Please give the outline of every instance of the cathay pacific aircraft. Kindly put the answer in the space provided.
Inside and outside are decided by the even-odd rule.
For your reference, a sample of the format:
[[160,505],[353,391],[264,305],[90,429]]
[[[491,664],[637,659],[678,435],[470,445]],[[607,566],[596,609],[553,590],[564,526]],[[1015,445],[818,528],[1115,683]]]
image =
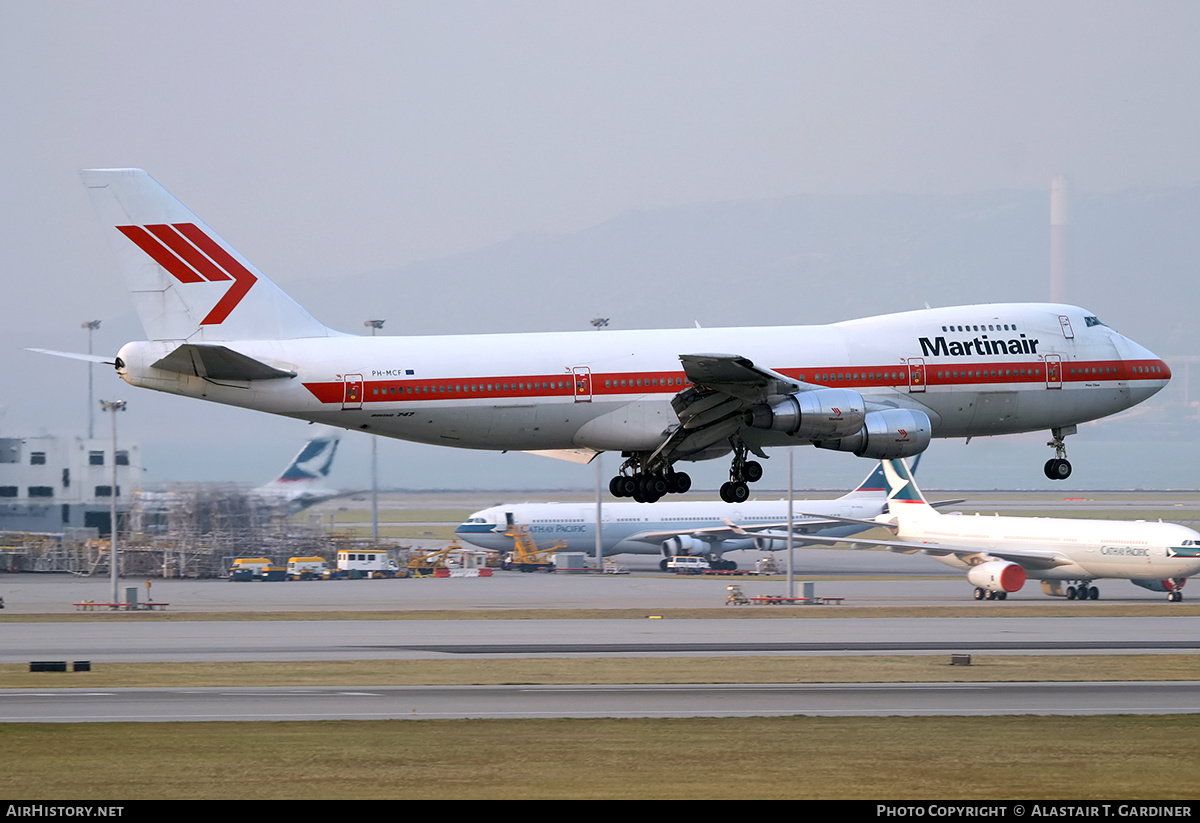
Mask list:
[[[704,555],[713,569],[737,569],[736,561],[721,559],[724,552],[747,549],[774,551],[787,549],[788,500],[738,502],[738,504],[695,501],[663,503],[652,508],[628,503],[612,503],[602,506],[601,550],[606,557],[617,554],[661,555],[660,567],[666,570],[668,558],[678,555]],[[501,552],[513,550],[512,529],[523,528],[542,549],[561,544],[565,551],[592,553],[596,545],[596,507],[594,503],[547,503],[502,504],[474,513],[455,530],[461,540],[483,548]],[[807,514],[793,517],[793,546],[804,546],[807,535],[844,536],[867,530],[874,525],[830,518],[868,519],[886,511],[886,485],[880,464],[855,490],[832,500],[793,500],[793,509]],[[948,501],[937,505],[942,506],[961,501]]]
[[809,538],[810,542],[879,546],[906,553],[922,552],[965,572],[977,599],[1006,599],[1008,593],[1021,590],[1027,579],[1038,579],[1045,594],[1073,599],[1098,599],[1100,590],[1092,582],[1105,578],[1126,579],[1146,589],[1166,593],[1169,601],[1180,602],[1185,579],[1200,572],[1200,532],[1180,525],[1160,522],[1021,517],[943,515],[928,504],[903,460],[889,460],[882,463],[888,486],[888,511],[861,525],[884,525],[897,535],[897,540]]
[[321,324],[141,169],[100,169],[82,173],[150,340],[125,344],[116,356],[105,358],[130,385],[401,439],[461,448],[527,451],[586,463],[601,451],[619,451],[626,459],[610,483],[611,493],[646,503],[691,488],[680,462],[732,455],[721,497],[728,502],[746,501],[767,448],[808,444],[873,459],[915,457],[935,438],[963,438],[1049,429],[1055,454],[1044,467],[1047,476],[1061,480],[1071,473],[1064,440],[1078,425],[1134,406],[1165,387],[1171,372],[1161,358],[1104,324],[1094,313],[1072,305],[1008,303],[929,309],[813,326],[392,337],[350,336]]

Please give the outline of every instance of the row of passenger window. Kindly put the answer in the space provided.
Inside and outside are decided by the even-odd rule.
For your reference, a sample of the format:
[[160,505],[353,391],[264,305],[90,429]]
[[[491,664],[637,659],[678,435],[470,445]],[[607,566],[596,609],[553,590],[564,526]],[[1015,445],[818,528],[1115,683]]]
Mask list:
[[1040,377],[1042,373],[1040,368],[1034,369],[1028,369],[954,370],[938,371],[936,376],[940,379],[947,378],[951,379],[962,378],[1035,376]]
[[614,380],[616,379],[605,379],[605,388],[624,388],[672,386],[682,386],[685,381],[683,377],[670,377],[668,378],[648,378],[626,379]]
[[974,325],[944,325],[941,327],[943,332],[959,332],[1006,331],[1017,331],[1015,324],[978,324]]
[[422,394],[469,393],[504,391],[546,390],[565,389],[569,384],[564,381],[533,381],[527,382],[474,384],[451,384],[439,385],[374,387],[372,391],[373,395]]

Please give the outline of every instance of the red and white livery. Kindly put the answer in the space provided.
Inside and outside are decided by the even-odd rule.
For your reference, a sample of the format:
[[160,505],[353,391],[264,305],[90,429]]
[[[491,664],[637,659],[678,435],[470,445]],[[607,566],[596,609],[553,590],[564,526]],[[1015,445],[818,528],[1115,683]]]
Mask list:
[[912,457],[925,449],[931,438],[973,437],[1049,429],[1056,452],[1045,473],[1060,480],[1070,474],[1063,439],[1077,424],[1127,409],[1162,389],[1171,372],[1160,358],[1074,305],[999,304],[930,309],[813,326],[396,337],[351,336],[329,329],[307,312],[141,169],[108,169],[81,173],[133,295],[149,341],[127,343],[114,361],[120,376],[132,385],[408,440],[463,448],[530,451],[585,462],[602,451],[618,451],[628,458],[610,484],[612,493],[646,502],[691,487],[678,463],[732,454],[729,482],[721,490],[725,501],[740,502],[763,470],[754,457],[773,446],[808,444],[873,459]]

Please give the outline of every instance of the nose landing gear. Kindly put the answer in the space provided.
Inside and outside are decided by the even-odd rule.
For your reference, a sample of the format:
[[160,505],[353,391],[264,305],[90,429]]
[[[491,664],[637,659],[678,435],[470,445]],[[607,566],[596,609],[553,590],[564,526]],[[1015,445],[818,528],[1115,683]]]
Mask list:
[[1071,463],[1066,458],[1065,437],[1078,431],[1075,425],[1051,429],[1052,439],[1047,444],[1055,449],[1056,457],[1047,461],[1044,467],[1045,476],[1052,480],[1065,480],[1070,477],[1072,470]]

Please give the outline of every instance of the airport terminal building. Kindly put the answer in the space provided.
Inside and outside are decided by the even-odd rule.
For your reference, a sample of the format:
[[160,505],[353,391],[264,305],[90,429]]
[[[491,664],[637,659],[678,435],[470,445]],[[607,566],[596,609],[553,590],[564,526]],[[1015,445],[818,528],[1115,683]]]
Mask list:
[[[111,439],[43,435],[31,437],[0,437],[0,532],[64,533],[82,529],[95,529],[100,537],[111,534],[111,502],[115,493],[119,513],[126,508],[140,482],[142,472],[139,447],[135,444],[119,444],[114,457]],[[116,464],[116,489],[113,488],[113,460]]]

